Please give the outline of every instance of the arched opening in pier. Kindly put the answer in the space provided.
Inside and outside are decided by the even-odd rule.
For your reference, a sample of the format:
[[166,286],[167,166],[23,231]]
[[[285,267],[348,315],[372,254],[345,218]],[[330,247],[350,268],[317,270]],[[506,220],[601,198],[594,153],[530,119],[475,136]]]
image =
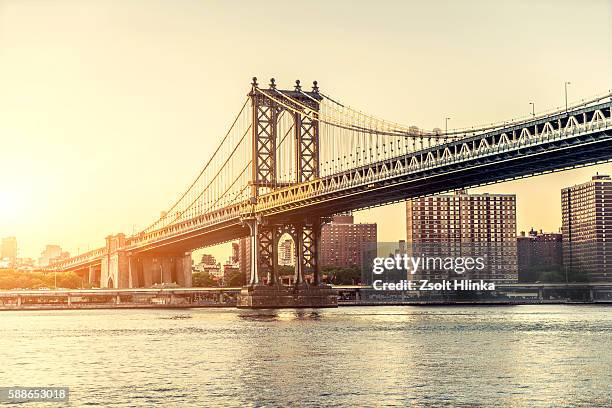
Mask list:
[[276,268],[278,281],[286,285],[290,285],[294,283],[295,275],[295,270],[297,263],[297,253],[295,240],[291,233],[285,232],[279,238],[276,248],[278,256],[277,257],[277,263]]

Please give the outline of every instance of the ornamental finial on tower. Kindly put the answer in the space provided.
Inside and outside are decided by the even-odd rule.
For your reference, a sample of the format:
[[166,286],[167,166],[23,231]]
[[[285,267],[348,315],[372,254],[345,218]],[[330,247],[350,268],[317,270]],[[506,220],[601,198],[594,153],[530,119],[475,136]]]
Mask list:
[[272,89],[276,89],[275,79],[273,78],[270,79],[270,83],[269,87]]
[[313,84],[312,91],[316,93],[318,93],[319,92],[318,83],[316,80],[314,82],[313,80]]
[[257,77],[254,76],[252,79],[252,85],[253,87],[257,87],[258,85],[257,81]]
[[301,91],[300,79],[296,79],[295,84],[296,84],[295,87],[295,91]]

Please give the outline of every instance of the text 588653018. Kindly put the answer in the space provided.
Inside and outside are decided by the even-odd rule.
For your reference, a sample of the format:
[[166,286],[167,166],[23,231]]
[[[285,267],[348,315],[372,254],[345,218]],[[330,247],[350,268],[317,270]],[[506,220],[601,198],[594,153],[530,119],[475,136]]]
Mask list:
[[46,402],[64,402],[68,401],[69,395],[69,387],[0,387],[0,402],[33,402],[37,401]]

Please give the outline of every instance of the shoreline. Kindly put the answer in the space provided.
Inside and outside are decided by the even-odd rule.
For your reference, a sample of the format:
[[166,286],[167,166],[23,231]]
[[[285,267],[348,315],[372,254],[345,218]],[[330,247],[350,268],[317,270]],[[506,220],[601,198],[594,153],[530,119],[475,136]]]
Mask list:
[[[359,302],[347,301],[338,303],[338,308],[345,307],[370,307],[393,306],[418,306],[422,307],[433,306],[510,306],[533,305],[569,305],[567,306],[584,305],[611,306],[612,301],[533,301],[529,302],[511,301],[462,301],[458,302],[440,301],[386,302],[371,302],[363,301]],[[47,307],[39,305],[28,307],[29,306],[10,307],[0,306],[0,312],[23,311],[49,311],[72,310],[113,310],[160,309],[188,309],[219,308],[237,309],[234,304],[204,304],[200,305],[188,304],[162,304],[158,305],[152,304],[126,304],[82,305],[66,305],[60,306],[54,305]],[[295,309],[299,308],[269,308],[266,310]],[[314,307],[306,307],[300,309],[317,309]]]

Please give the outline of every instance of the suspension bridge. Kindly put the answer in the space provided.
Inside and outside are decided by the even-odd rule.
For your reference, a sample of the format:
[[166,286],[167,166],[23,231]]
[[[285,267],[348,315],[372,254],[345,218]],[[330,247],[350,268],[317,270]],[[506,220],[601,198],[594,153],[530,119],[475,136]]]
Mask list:
[[306,270],[314,275],[314,286],[319,284],[318,258],[321,226],[335,213],[374,207],[417,197],[606,162],[612,159],[612,94],[608,93],[565,108],[518,120],[449,132],[438,129],[428,130],[387,121],[348,106],[320,90],[316,81],[308,91],[297,80],[292,89],[278,89],[273,78],[264,88],[253,78],[250,92],[218,146],[190,186],[161,217],[137,234],[108,236],[104,247],[55,263],[48,269],[78,271],[90,282],[98,282],[102,288],[136,288],[164,282],[176,282],[182,286],[191,286],[191,250],[250,236],[251,250],[249,285],[258,285],[264,276],[276,283],[277,248],[280,237],[288,233],[297,245],[295,281],[302,284]]

